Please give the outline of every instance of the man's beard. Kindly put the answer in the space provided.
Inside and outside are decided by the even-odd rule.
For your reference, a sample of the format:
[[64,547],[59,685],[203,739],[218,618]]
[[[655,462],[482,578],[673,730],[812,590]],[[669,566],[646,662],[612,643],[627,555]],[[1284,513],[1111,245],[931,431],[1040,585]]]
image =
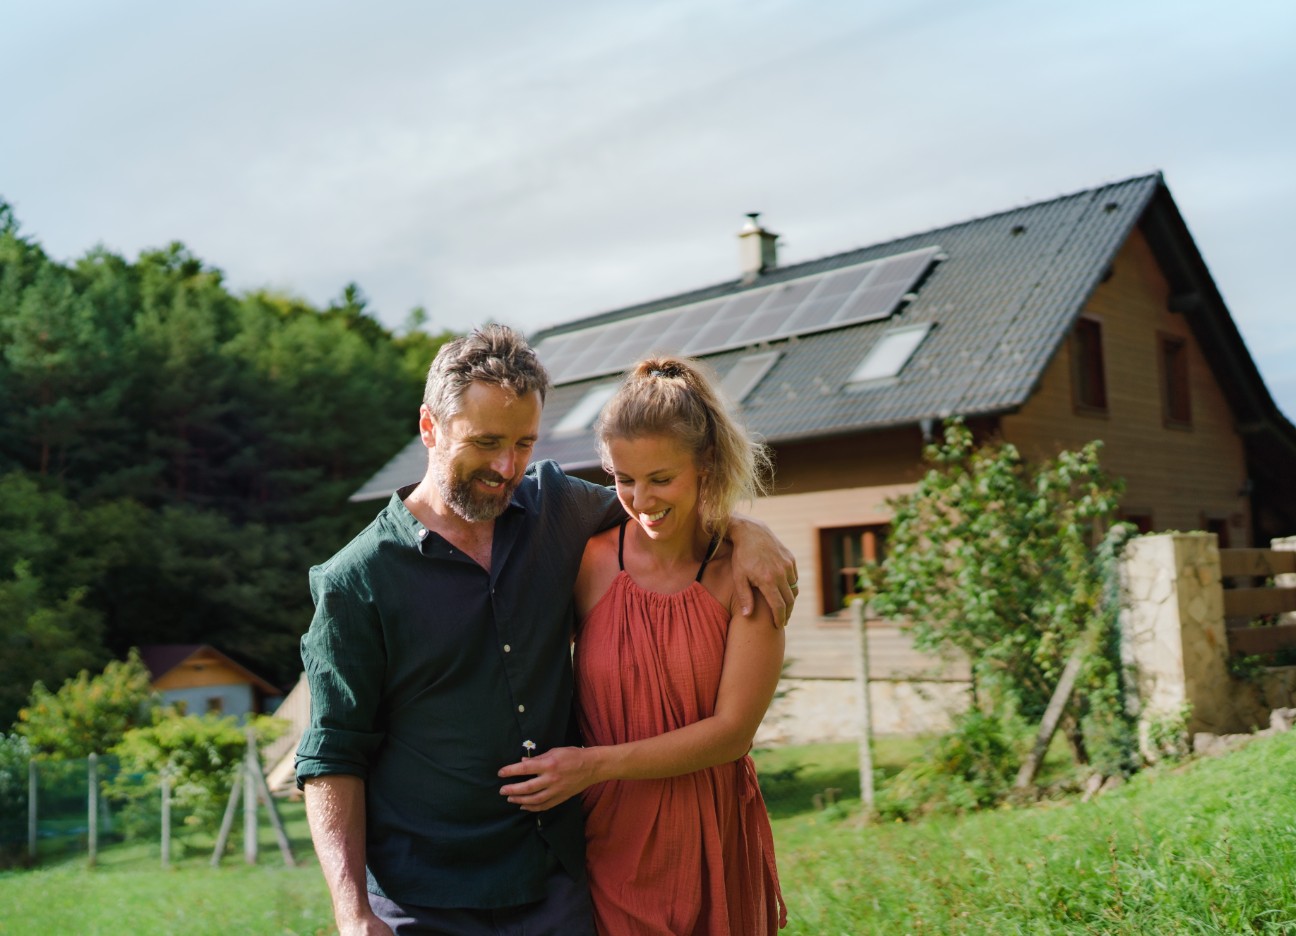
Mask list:
[[[450,465],[439,461],[433,474],[440,496],[456,515],[469,522],[489,522],[501,515],[507,507],[514,492],[520,482],[520,478],[510,482],[493,471],[485,470],[475,472],[466,478],[456,477]],[[499,489],[491,493],[479,492],[472,487],[475,479],[504,482]]]

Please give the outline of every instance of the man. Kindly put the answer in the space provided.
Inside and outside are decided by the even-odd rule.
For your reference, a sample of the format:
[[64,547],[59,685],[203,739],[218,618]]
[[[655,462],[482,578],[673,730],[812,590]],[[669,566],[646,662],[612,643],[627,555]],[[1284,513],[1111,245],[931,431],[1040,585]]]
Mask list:
[[[579,799],[537,817],[501,798],[496,771],[524,755],[571,743],[571,594],[586,540],[623,517],[613,491],[566,477],[553,461],[528,467],[549,379],[532,350],[511,329],[492,325],[444,346],[430,368],[419,424],[429,463],[420,483],[398,491],[365,531],[310,575],[316,613],[301,649],[312,697],[311,723],[298,749],[297,777],[305,792],[308,818],[341,933],[592,933]],[[746,562],[738,600],[745,610],[752,606],[751,577],[782,620],[795,588],[795,564],[764,529],[742,522],[735,531],[735,551],[760,557]]]

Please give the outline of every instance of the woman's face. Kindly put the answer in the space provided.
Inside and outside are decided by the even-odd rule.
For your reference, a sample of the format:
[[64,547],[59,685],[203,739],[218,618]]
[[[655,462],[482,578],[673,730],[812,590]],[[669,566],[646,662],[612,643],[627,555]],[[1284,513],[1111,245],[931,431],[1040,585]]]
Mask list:
[[669,435],[652,435],[626,439],[611,439],[606,445],[619,499],[626,512],[654,539],[665,540],[680,536],[694,537],[698,526],[698,502],[702,476],[692,453]]

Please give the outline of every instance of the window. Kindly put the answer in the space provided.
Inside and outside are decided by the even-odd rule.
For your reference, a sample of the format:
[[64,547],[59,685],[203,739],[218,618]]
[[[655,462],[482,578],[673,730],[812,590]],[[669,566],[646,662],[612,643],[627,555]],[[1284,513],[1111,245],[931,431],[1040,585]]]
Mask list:
[[1122,521],[1134,525],[1140,535],[1153,532],[1154,528],[1153,515],[1151,511],[1135,510],[1131,511],[1121,511],[1118,518]]
[[1160,355],[1162,390],[1163,420],[1167,426],[1191,427],[1191,405],[1188,374],[1187,349],[1185,338],[1162,334],[1160,338]]
[[1218,548],[1225,549],[1230,547],[1230,539],[1228,522],[1226,518],[1216,517],[1208,517],[1204,519],[1203,526],[1206,532],[1216,534],[1218,542]]
[[931,322],[918,325],[891,331],[882,336],[848,379],[848,384],[854,385],[894,377],[904,368],[931,328]]
[[1083,318],[1078,322],[1072,337],[1072,366],[1074,401],[1078,411],[1106,412],[1107,400],[1103,357],[1101,324],[1095,319]]
[[822,613],[831,614],[846,607],[850,598],[858,593],[858,578],[861,567],[868,562],[881,562],[885,555],[887,525],[870,525],[823,529],[819,531]]
[[223,697],[217,696],[213,696],[206,699],[206,713],[211,714],[220,715],[224,709],[224,701]]
[[570,435],[586,430],[592,425],[606,403],[614,394],[619,384],[615,381],[591,387],[586,393],[555,426],[552,431],[554,436]]
[[736,406],[742,404],[773,366],[782,353],[777,350],[758,354],[744,356],[738,360],[721,381],[720,389],[726,398]]

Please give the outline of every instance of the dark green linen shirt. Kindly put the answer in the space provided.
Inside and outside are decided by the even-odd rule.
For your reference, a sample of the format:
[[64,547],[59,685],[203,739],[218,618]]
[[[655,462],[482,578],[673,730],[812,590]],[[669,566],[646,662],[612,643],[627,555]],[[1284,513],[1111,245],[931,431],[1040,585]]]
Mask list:
[[402,501],[412,488],[401,489],[363,532],[309,576],[316,612],[300,646],[311,695],[311,722],[297,750],[298,785],[313,777],[348,773],[366,780],[366,859],[369,890],[398,902],[422,906],[487,908],[518,905],[542,899],[549,851],[579,880],[584,876],[584,837],[579,797],[543,814],[526,813],[500,795],[499,767],[522,758],[524,741],[534,741],[536,753],[574,742],[570,637],[573,618],[572,592],[586,540],[624,516],[611,490],[567,477],[553,461],[533,464],[495,525],[490,572],[414,518]]

